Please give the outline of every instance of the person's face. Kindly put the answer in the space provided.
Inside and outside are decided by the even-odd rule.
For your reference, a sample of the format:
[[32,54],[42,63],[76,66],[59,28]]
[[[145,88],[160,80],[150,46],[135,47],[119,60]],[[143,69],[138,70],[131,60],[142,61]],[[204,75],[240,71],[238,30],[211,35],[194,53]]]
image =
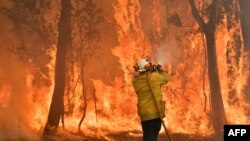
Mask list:
[[145,64],[145,69],[148,70],[150,70],[152,65],[151,62],[149,63],[146,65]]

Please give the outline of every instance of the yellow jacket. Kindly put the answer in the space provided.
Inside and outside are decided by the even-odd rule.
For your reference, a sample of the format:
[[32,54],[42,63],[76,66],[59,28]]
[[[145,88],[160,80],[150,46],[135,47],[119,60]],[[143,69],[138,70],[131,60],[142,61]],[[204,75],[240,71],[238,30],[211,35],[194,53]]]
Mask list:
[[[139,75],[134,77],[133,81],[133,85],[138,97],[138,105],[137,103],[138,109],[138,113],[142,122],[143,121],[159,118],[160,118],[160,114],[159,114],[153,97],[152,96],[152,91],[156,101],[157,105],[160,110],[162,117],[165,117],[165,103],[163,100],[163,98],[161,90],[161,85],[168,82],[168,77],[166,72],[162,71],[157,71],[153,72],[146,72],[142,73]],[[148,76],[149,74],[149,78],[150,86],[148,84]],[[151,86],[152,90],[151,92],[150,87]]]

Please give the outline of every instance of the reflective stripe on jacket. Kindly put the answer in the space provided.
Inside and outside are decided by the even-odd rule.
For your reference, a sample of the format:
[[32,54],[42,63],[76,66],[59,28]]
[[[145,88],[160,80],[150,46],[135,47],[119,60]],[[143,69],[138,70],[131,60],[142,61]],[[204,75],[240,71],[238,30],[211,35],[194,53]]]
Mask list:
[[[163,100],[163,98],[161,90],[161,85],[168,82],[168,77],[166,72],[162,71],[159,72],[157,71],[153,72],[146,72],[134,77],[133,81],[133,85],[138,97],[138,113],[141,119],[141,121],[144,121],[153,119],[160,118],[160,114],[159,114],[154,100],[152,96],[155,95],[154,96],[157,104],[160,110],[162,117],[165,117],[165,103]],[[153,95],[148,84],[148,73],[150,73],[149,76],[149,80],[153,93]]]

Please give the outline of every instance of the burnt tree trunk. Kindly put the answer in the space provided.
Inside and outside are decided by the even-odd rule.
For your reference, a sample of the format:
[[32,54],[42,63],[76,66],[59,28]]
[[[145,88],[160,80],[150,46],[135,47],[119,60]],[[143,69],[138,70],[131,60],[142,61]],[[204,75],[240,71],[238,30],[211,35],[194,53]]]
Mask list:
[[80,134],[81,130],[81,125],[83,121],[85,118],[87,110],[87,98],[85,89],[84,78],[84,65],[85,67],[83,59],[82,52],[81,52],[79,56],[80,56],[80,62],[81,74],[82,88],[82,92],[84,101],[84,105],[83,114],[78,125],[78,131]]
[[215,32],[213,31],[207,31],[205,33],[207,45],[207,51],[208,67],[209,83],[210,87],[211,99],[212,115],[213,125],[216,131],[221,131],[223,130],[223,126],[225,123],[225,114],[221,92],[220,82],[218,72],[218,68],[216,51],[215,38]]
[[250,8],[249,10],[250,4],[250,0],[239,0],[241,14],[240,18],[241,22],[242,33],[244,46],[245,47],[244,49],[246,53],[249,53],[245,56],[244,57],[244,67],[243,69],[244,73],[247,72],[247,79],[244,90],[243,90],[245,94],[248,99],[249,102],[250,100],[250,74],[249,69],[250,71],[250,65],[249,61],[250,57],[250,24]]
[[63,98],[65,89],[65,85],[66,65],[66,57],[67,49],[70,45],[71,41],[71,1],[69,0],[61,0],[61,14],[60,19],[58,25],[58,40],[56,56],[55,71],[55,82],[53,94],[46,125],[44,131],[44,135],[52,134],[52,135],[56,133],[59,123],[60,119],[64,113],[64,105]]
[[197,22],[204,33],[206,38],[207,48],[208,69],[209,80],[211,97],[211,102],[212,110],[211,108],[212,114],[212,118],[213,126],[217,134],[218,133],[222,131],[223,131],[224,124],[226,123],[225,113],[223,103],[223,99],[222,99],[220,83],[218,71],[217,57],[216,53],[215,34],[216,26],[217,22],[217,12],[219,4],[219,0],[214,0],[212,4],[211,5],[211,11],[209,14],[209,20],[206,24],[199,14],[198,10],[195,6],[194,0],[189,0],[192,9],[192,13]]
[[241,25],[243,37],[245,47],[249,52],[250,50],[250,37],[249,39],[250,35],[250,18],[249,20],[250,14],[250,8],[249,10],[250,5],[250,1],[248,0],[239,0],[240,7],[241,11]]
[[238,95],[240,92],[238,88],[239,81],[240,77],[240,59],[242,55],[242,45],[240,25],[238,0],[224,0],[224,5],[226,12],[227,24],[227,28],[229,35],[230,38],[228,39],[227,46],[226,56],[227,62],[227,68],[228,88],[228,101],[230,105],[235,104],[239,104],[239,100]]

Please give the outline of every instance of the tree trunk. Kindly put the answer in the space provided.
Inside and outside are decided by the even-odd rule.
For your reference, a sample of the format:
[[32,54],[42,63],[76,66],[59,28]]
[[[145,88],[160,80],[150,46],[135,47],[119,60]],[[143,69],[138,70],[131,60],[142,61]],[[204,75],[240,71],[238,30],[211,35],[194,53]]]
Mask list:
[[82,53],[80,53],[80,62],[81,74],[82,88],[82,93],[84,100],[84,105],[83,114],[78,125],[78,131],[80,134],[81,130],[81,125],[83,121],[85,118],[87,110],[87,100],[85,88],[84,79],[84,66],[86,65],[84,65]]
[[250,14],[250,8],[249,10],[250,5],[250,1],[248,0],[239,0],[240,7],[241,13],[241,25],[243,37],[245,47],[249,52],[250,50],[250,37],[249,39],[250,35],[250,18],[249,20]]
[[240,16],[242,32],[244,46],[245,46],[244,50],[248,53],[245,57],[244,55],[244,72],[247,72],[246,77],[247,75],[247,79],[244,90],[243,90],[245,94],[248,99],[249,102],[250,100],[250,71],[249,73],[250,67],[250,61],[249,63],[250,57],[250,24],[250,18],[249,20],[250,14],[250,8],[249,10],[250,4],[250,0],[239,0],[240,8],[241,12],[241,16]]
[[207,49],[208,69],[209,80],[211,97],[212,117],[213,125],[216,133],[220,133],[223,131],[224,125],[226,122],[225,114],[221,92],[220,82],[219,78],[217,61],[216,48],[215,37],[215,33],[217,22],[217,16],[219,4],[220,0],[213,0],[213,2],[211,5],[211,7],[209,15],[209,20],[206,24],[200,15],[199,12],[195,6],[194,0],[189,0],[192,9],[192,13],[195,19],[204,33],[206,37]]
[[223,131],[223,125],[224,125],[226,121],[225,117],[225,113],[223,103],[223,99],[222,99],[220,83],[218,72],[218,68],[216,51],[215,36],[215,31],[207,30],[205,33],[207,45],[207,52],[208,66],[208,70],[210,89],[211,97],[212,115],[213,125],[216,132]]
[[53,93],[52,100],[49,111],[47,122],[44,131],[44,135],[52,135],[56,133],[59,123],[61,117],[64,113],[64,104],[63,99],[65,87],[66,64],[66,55],[67,49],[70,45],[71,41],[71,1],[69,0],[61,0],[61,16],[58,25],[58,42],[56,55],[55,74],[55,84]]

